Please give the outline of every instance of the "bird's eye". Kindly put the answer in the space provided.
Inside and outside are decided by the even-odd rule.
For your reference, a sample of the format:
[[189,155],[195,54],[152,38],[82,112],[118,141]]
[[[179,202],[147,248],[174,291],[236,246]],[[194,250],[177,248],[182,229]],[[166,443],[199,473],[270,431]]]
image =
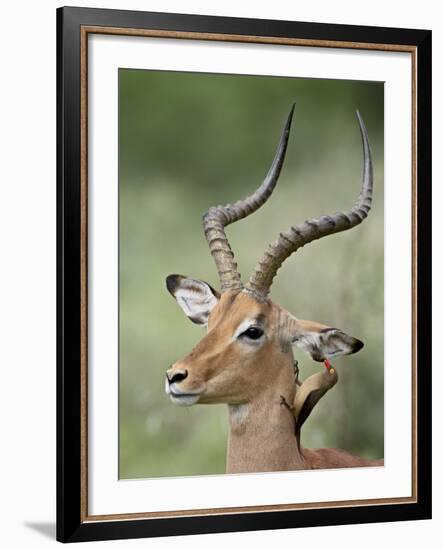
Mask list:
[[264,333],[262,329],[257,327],[250,327],[240,335],[241,338],[245,337],[252,340],[258,340]]

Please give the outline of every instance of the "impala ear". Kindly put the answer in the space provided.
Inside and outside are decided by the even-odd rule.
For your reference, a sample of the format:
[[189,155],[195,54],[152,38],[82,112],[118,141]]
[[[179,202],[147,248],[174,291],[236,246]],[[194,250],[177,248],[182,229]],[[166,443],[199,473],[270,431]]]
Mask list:
[[352,354],[362,349],[364,344],[359,340],[336,328],[332,328],[315,322],[300,320],[296,319],[294,324],[294,328],[291,336],[292,340],[292,344],[309,354],[313,360],[321,362],[327,359],[335,358],[339,356]]
[[173,274],[166,277],[166,285],[168,290],[178,303],[184,312],[193,323],[200,325],[206,325],[211,311],[218,302],[220,298],[220,294],[207,283],[203,281],[190,278],[185,276]]

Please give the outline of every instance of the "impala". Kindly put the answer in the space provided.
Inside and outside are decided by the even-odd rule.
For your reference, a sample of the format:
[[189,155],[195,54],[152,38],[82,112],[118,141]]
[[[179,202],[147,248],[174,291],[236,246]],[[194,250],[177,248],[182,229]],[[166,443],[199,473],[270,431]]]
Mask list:
[[[265,203],[275,188],[285,157],[294,109],[293,105],[284,127],[273,162],[265,179],[253,194],[232,204],[210,208],[203,218],[204,232],[219,275],[221,287],[219,292],[203,281],[180,275],[170,275],[167,279],[167,288],[192,322],[207,327],[207,333],[186,357],[172,365],[166,372],[165,389],[172,402],[181,405],[224,403],[228,405],[229,425],[226,472],[233,473],[382,465],[383,461],[371,461],[338,449],[305,450],[300,443],[300,429],[316,403],[337,381],[337,373],[330,363],[331,359],[359,351],[363,346],[362,342],[338,329],[315,322],[299,319],[269,299],[268,294],[277,272],[286,258],[311,241],[355,227],[366,218],[371,207],[373,183],[371,153],[366,129],[361,116],[357,113],[363,148],[363,178],[361,191],[353,207],[347,212],[308,220],[282,233],[268,247],[247,283],[243,285],[224,227],[253,213]],[[298,369],[294,369],[293,345],[306,352],[316,361],[324,362],[325,369],[302,382],[298,378]]]

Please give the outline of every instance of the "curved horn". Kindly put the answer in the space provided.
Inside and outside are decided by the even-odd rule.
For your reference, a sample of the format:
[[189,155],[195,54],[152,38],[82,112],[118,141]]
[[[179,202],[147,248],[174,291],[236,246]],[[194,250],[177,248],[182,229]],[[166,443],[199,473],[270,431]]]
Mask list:
[[255,192],[243,200],[238,201],[231,205],[211,207],[203,217],[203,225],[206,238],[217,268],[221,284],[221,292],[242,287],[241,279],[234,259],[234,255],[229,244],[224,228],[228,225],[246,217],[254,212],[264,204],[272,193],[278,180],[284,160],[286,151],[295,104],[291,109],[286,121],[272,164],[265,179]]
[[260,296],[266,297],[269,292],[272,282],[278,270],[286,258],[303,246],[317,239],[352,228],[362,222],[367,216],[371,208],[373,187],[373,174],[371,154],[366,127],[358,111],[357,116],[360,128],[363,148],[363,178],[361,191],[351,210],[345,213],[341,212],[331,216],[323,216],[318,219],[310,219],[299,225],[291,227],[287,232],[281,233],[277,240],[271,243],[257,266],[246,287],[253,293]]

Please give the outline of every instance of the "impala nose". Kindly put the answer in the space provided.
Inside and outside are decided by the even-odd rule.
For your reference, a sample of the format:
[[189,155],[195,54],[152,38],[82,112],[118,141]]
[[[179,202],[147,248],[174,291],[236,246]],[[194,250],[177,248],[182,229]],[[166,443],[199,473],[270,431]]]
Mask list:
[[166,376],[168,380],[169,384],[178,383],[184,380],[188,375],[188,371],[184,369],[180,369],[182,370],[176,370],[172,372],[169,369],[166,373]]

